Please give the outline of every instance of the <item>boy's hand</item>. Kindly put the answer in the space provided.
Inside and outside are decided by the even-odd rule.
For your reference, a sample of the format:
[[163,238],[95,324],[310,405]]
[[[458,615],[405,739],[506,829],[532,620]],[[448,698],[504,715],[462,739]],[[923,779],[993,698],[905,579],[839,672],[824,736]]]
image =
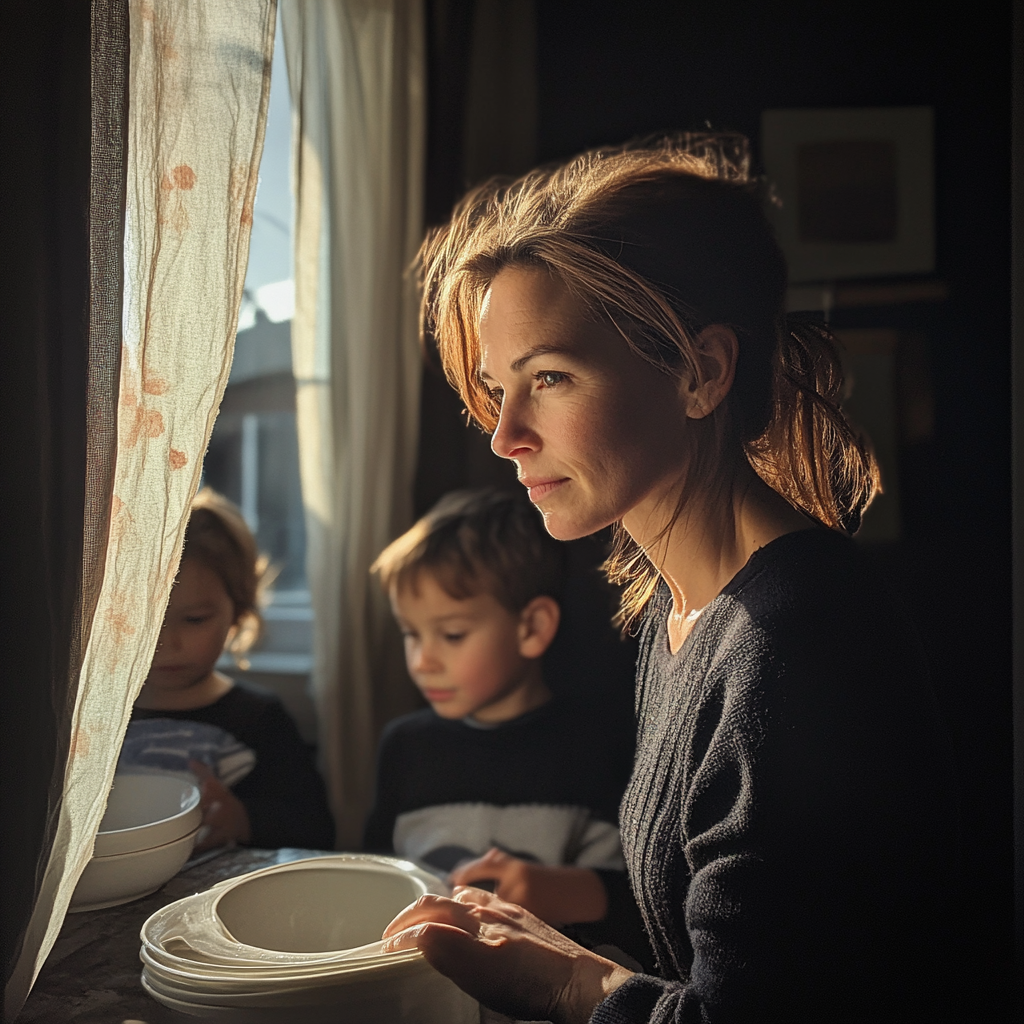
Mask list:
[[189,761],[190,770],[196,775],[200,785],[200,803],[203,813],[202,823],[205,830],[195,848],[198,851],[231,844],[248,842],[251,834],[249,818],[245,807],[224,783],[217,778],[209,766],[197,761]]
[[448,879],[453,886],[467,886],[483,880],[495,880],[494,892],[502,900],[519,905],[550,925],[565,925],[602,920],[607,912],[607,896],[604,885],[597,873],[589,869],[570,867],[549,867],[517,858],[493,847],[483,856],[458,867]]

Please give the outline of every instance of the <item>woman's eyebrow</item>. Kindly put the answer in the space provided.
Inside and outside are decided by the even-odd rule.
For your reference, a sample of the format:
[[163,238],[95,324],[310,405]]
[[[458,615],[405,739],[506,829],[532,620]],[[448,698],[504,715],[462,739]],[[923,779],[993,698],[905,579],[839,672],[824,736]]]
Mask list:
[[[520,372],[530,360],[543,355],[556,354],[570,355],[574,354],[574,349],[569,346],[554,344],[541,344],[533,347],[510,364],[510,371],[515,372]],[[481,370],[478,377],[482,380],[494,379],[485,370]]]
[[560,354],[567,355],[572,354],[573,350],[569,346],[554,344],[540,344],[530,349],[522,356],[515,360],[510,364],[510,368],[513,372],[517,372],[523,369],[530,360],[539,356],[554,354]]

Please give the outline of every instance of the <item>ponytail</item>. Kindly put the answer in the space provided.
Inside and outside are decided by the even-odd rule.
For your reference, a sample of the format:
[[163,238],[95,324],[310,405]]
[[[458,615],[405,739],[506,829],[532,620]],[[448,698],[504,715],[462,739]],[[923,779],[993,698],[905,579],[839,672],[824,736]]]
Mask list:
[[824,324],[790,317],[786,319],[772,369],[773,387],[771,419],[764,433],[744,445],[748,460],[761,478],[796,507],[828,526],[853,535],[859,527],[863,511],[881,488],[877,462],[862,437],[855,432],[839,406],[844,377],[835,339]]

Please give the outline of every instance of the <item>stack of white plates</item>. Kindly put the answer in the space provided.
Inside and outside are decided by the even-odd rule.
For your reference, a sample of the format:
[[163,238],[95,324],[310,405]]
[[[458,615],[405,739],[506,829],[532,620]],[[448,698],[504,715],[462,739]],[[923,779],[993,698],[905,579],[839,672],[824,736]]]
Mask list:
[[417,950],[383,954],[379,936],[398,912],[427,892],[444,893],[442,882],[406,861],[363,855],[334,855],[278,865],[225,881],[207,891],[171,904],[150,917],[142,928],[143,987],[158,1001],[175,1010],[201,1018],[259,1024],[284,1022],[366,1024],[478,1024],[479,1005],[429,965]]
[[201,822],[200,792],[194,784],[174,774],[118,774],[115,778],[95,842],[93,855],[78,883],[69,908],[71,912],[98,909],[130,901],[154,891],[178,872],[191,853]]

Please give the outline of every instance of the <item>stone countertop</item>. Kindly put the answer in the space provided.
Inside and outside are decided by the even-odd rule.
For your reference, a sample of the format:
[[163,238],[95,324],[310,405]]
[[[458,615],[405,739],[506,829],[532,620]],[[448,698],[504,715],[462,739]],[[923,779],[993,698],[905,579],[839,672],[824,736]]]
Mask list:
[[[210,855],[199,855],[155,893],[136,901],[107,909],[68,914],[56,942],[16,1023],[19,1024],[195,1024],[196,1018],[170,1010],[152,999],[141,987],[140,930],[147,918],[165,905],[208,888],[220,881],[271,865],[323,854],[295,849],[270,850],[237,848]],[[513,1024],[509,1019],[482,1009],[481,1024]]]
[[310,852],[234,848],[213,857],[199,855],[155,893],[138,900],[107,909],[68,914],[56,942],[17,1021],[21,1024],[117,1024],[132,1022],[143,1024],[195,1024],[195,1018],[169,1010],[154,1000],[141,988],[140,930],[147,918],[165,905],[208,888],[220,881],[283,861],[314,854]]

